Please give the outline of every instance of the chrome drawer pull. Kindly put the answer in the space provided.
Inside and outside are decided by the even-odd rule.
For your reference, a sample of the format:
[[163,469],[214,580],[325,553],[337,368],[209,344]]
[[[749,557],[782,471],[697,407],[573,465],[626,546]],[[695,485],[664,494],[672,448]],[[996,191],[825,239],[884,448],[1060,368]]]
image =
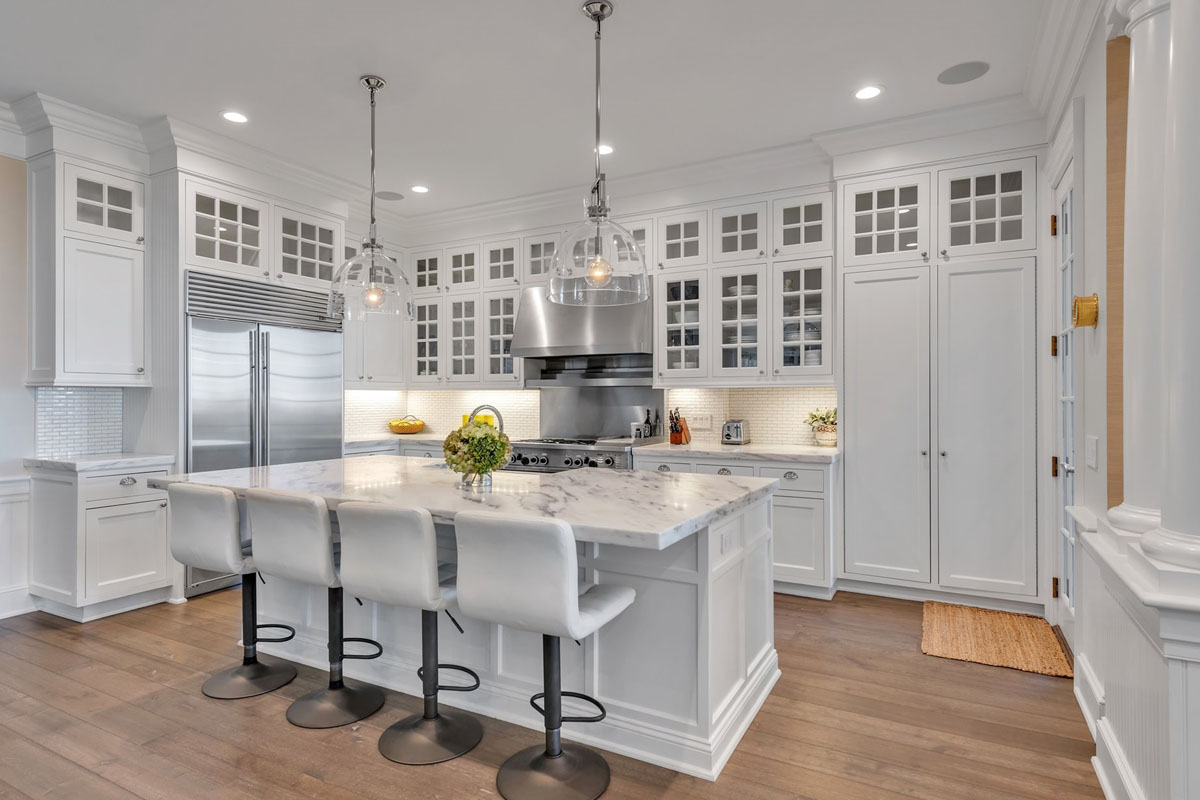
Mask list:
[[731,475],[732,473],[728,468],[722,467],[717,472],[718,475]]
[[119,481],[119,485],[124,486],[131,486],[137,483],[136,478],[130,476],[126,476]]
[[789,471],[784,474],[783,478],[790,480],[795,480],[798,478],[798,474],[794,471]]
[[657,469],[660,472],[670,472],[672,468],[668,465],[664,464],[660,464]]

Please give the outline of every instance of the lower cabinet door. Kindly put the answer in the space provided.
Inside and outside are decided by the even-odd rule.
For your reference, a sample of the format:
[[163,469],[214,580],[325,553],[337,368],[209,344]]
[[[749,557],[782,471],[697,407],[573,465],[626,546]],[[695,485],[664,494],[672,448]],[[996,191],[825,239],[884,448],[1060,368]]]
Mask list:
[[811,498],[777,493],[773,498],[774,577],[777,581],[797,583],[827,583],[826,527],[825,500],[818,498]]
[[397,315],[369,314],[363,323],[362,340],[362,362],[365,379],[368,384],[378,384],[382,383],[399,384],[404,382],[404,353],[403,349],[405,320],[403,316]]
[[63,369],[65,373],[104,376],[113,383],[134,385],[145,381],[145,356],[144,255],[141,250],[66,238],[63,253]]
[[112,599],[170,584],[167,532],[167,504],[165,500],[148,500],[129,504],[87,509],[85,517],[84,599],[89,603]]

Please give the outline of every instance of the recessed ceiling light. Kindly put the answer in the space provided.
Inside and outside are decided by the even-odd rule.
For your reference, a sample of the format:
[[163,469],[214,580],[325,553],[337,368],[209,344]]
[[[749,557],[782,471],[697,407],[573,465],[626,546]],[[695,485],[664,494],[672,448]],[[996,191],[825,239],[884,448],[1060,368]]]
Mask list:
[[404,199],[404,195],[398,192],[386,190],[377,191],[375,195],[377,199],[385,201],[398,201]]
[[872,99],[879,96],[882,93],[883,87],[878,85],[866,85],[856,91],[855,96],[858,99],[863,100]]
[[248,117],[241,112],[229,110],[222,113],[222,117],[229,122],[241,124],[248,122]]
[[421,194],[429,192],[429,188],[425,186],[421,185],[415,185],[411,187],[411,191],[415,193]]
[[980,61],[969,61],[954,65],[942,71],[937,78],[938,82],[947,85],[953,85],[965,83],[976,80],[986,74],[990,69],[990,64]]
[[598,148],[599,155],[607,155],[613,153],[613,146],[605,144],[601,144]]

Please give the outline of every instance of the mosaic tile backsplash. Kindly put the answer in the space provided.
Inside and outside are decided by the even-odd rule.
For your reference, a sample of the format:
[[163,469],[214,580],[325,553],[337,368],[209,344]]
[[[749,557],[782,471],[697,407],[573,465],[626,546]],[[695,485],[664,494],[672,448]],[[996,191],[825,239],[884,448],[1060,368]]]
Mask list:
[[712,428],[707,430],[693,430],[693,439],[719,439],[721,424],[727,419],[746,419],[752,443],[816,444],[811,430],[804,420],[808,413],[819,408],[828,408],[837,406],[836,387],[703,389],[682,388],[668,390],[667,402],[670,408],[679,408],[684,417],[706,414],[712,415]]
[[52,458],[104,453],[120,452],[123,448],[123,390],[119,388],[38,387],[36,391],[36,456]]

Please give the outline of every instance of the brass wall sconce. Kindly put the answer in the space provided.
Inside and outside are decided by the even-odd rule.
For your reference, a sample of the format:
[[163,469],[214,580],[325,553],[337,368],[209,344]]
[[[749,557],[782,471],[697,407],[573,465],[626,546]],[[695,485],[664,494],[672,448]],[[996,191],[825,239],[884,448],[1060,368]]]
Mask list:
[[1094,294],[1086,297],[1074,296],[1072,311],[1072,321],[1074,327],[1096,327],[1098,323],[1099,307],[1098,294]]

